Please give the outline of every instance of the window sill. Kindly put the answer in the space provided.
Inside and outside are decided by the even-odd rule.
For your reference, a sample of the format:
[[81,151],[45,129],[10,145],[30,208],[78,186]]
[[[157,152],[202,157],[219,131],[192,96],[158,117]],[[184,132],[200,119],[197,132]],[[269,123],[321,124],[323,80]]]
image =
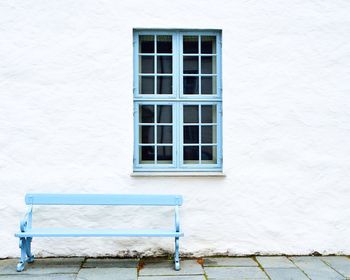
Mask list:
[[223,172],[219,171],[215,172],[137,172],[137,171],[130,174],[131,177],[226,177],[226,176]]

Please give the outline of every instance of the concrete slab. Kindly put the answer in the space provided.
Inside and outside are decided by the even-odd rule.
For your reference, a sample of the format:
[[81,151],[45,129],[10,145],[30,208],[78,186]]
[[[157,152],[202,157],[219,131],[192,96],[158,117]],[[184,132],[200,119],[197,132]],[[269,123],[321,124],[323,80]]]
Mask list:
[[[19,273],[21,274],[32,275],[57,274],[71,274],[78,273],[79,269],[80,269],[83,262],[84,258],[46,258],[42,259],[36,259],[33,263],[27,264],[25,270]],[[6,260],[8,261],[5,266],[1,265],[0,271],[0,275],[6,274],[9,275],[13,274],[18,275],[18,273],[16,270],[16,265],[18,262],[18,260],[11,259],[13,260]]]
[[257,259],[257,260],[264,269],[267,268],[295,268],[295,266],[287,257],[283,256],[279,256],[267,257],[269,256],[263,257],[265,256],[261,257],[260,256],[255,258]]
[[290,259],[302,270],[306,273],[308,277],[312,279],[323,280],[328,280],[333,279],[331,280],[340,279],[345,279],[345,278],[322,261],[321,258],[317,257],[291,257]]
[[81,269],[78,274],[76,280],[121,280],[119,279],[128,280],[136,280],[137,278],[137,269],[135,268],[113,268],[109,267],[107,268],[89,268]]
[[342,275],[347,278],[350,278],[350,260],[348,257],[342,256],[324,256],[326,257],[321,257],[322,261],[326,262],[331,267]]
[[255,262],[252,258],[246,257],[232,257],[228,258],[226,257],[222,257],[220,258],[206,258],[205,257],[203,266],[206,267],[245,267],[258,266],[257,262]]
[[179,276],[142,276],[137,279],[140,280],[206,280],[205,276],[203,275],[189,276],[185,275],[181,275]]
[[264,272],[258,267],[206,267],[205,270],[208,279],[211,280],[218,279],[233,280],[252,279],[268,279],[268,278]]
[[271,280],[309,280],[309,279],[300,269],[294,268],[268,268],[264,270],[267,273]]
[[2,275],[0,276],[0,280],[75,280],[77,275],[75,274],[46,274],[42,276],[36,275],[21,274],[19,275]]
[[106,258],[100,258],[96,259],[92,258],[88,258],[83,264],[83,268],[105,268],[109,267],[128,268],[137,268],[139,260],[137,259],[126,259]]
[[142,276],[150,275],[153,276],[160,276],[183,275],[200,275],[204,273],[202,266],[198,264],[196,260],[183,260],[180,262],[181,266],[181,271],[174,271],[174,262],[170,260],[161,260],[157,262],[145,260],[143,268],[139,271],[139,275]]

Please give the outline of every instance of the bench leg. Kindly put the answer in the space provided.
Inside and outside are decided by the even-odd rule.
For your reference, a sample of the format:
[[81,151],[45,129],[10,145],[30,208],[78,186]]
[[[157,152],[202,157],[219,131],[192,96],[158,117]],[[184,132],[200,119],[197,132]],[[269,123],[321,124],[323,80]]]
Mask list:
[[26,262],[27,257],[26,252],[26,239],[24,238],[20,238],[19,243],[19,247],[21,250],[21,256],[20,261],[17,265],[17,272],[20,272],[24,270]]
[[175,237],[175,255],[174,259],[175,263],[175,270],[180,270],[180,265],[179,250],[179,237]]
[[35,262],[34,261],[34,255],[32,255],[31,251],[31,247],[32,237],[27,237],[26,242],[26,250],[27,260],[25,260],[29,263]]

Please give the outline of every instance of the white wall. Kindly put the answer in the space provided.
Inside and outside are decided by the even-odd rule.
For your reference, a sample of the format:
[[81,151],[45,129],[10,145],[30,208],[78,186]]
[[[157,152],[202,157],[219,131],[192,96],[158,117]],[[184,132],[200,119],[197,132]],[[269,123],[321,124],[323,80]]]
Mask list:
[[[0,257],[19,257],[18,242],[13,236],[24,210],[24,196],[26,192],[97,193],[174,193],[184,195],[185,203],[181,210],[183,229],[186,235],[180,243],[182,253],[188,255],[235,254],[308,254],[315,251],[325,254],[350,254],[350,188],[350,42],[350,2],[345,0],[323,1],[191,1],[187,0],[169,1],[94,1],[90,0],[72,1],[17,1],[0,2]],[[217,28],[223,30],[224,138],[224,178],[131,178],[133,135],[132,104],[132,31],[134,27],[177,28]],[[85,226],[130,224],[140,227],[159,224],[172,225],[171,211],[167,209],[157,214],[153,209],[95,207],[55,209],[36,207],[34,218],[37,225]],[[116,255],[159,254],[172,250],[173,242],[169,239],[35,239],[33,246],[36,255]]]

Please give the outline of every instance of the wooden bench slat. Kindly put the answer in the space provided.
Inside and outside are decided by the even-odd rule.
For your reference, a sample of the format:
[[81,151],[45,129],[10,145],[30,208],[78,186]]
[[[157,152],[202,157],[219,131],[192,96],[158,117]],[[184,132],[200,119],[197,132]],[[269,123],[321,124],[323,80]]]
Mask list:
[[25,195],[25,201],[27,205],[129,205],[152,206],[169,206],[182,205],[182,196],[178,195],[128,195],[94,194],[50,194],[30,193]]
[[29,229],[25,232],[20,232],[15,234],[16,237],[103,237],[107,236],[124,237],[179,237],[183,236],[183,232],[178,232],[166,230],[150,229],[141,230],[141,229],[103,229],[97,229],[75,228],[37,228],[33,229]]

